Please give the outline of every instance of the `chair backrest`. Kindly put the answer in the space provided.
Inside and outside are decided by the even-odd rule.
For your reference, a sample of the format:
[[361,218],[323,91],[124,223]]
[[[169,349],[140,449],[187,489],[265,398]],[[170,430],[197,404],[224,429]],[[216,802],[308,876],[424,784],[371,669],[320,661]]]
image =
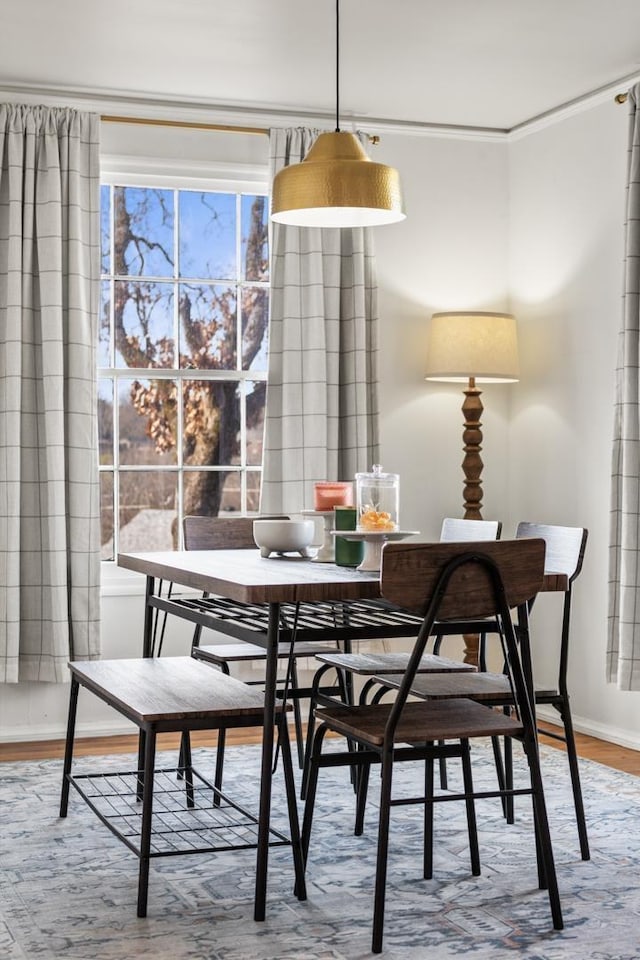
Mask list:
[[570,527],[524,522],[520,522],[516,531],[516,539],[527,538],[541,538],[546,542],[545,572],[566,575],[569,584],[577,577],[581,570],[589,531],[583,528]]
[[[228,517],[186,516],[183,521],[184,546],[186,550],[248,549],[255,549],[256,545],[253,536],[253,517]],[[289,519],[285,515],[273,519]]]
[[545,573],[557,575],[556,589],[564,591],[564,598],[558,664],[557,690],[564,696],[568,696],[567,680],[569,657],[570,623],[572,600],[572,584],[581,571],[589,532],[584,528],[567,527],[555,525],[548,525],[526,522],[521,522],[517,527],[516,538],[542,538],[546,545]]
[[[438,543],[386,543],[382,551],[381,592],[384,599],[423,616],[435,602],[438,620],[472,620],[496,616],[500,611],[491,576],[491,567],[496,568],[502,582],[508,606],[514,608],[530,602],[542,587],[544,572],[545,543],[543,539],[525,539],[520,540]],[[442,597],[437,597],[437,589],[444,571],[455,562],[460,564],[448,573],[448,578]]]
[[487,541],[500,539],[502,526],[501,522],[489,520],[468,520],[456,518],[445,518],[442,524],[440,542]]
[[420,614],[424,618],[395,701],[390,710],[385,732],[385,745],[393,744],[397,725],[410,691],[429,636],[436,622],[446,620],[465,621],[489,617],[499,621],[506,669],[516,709],[527,738],[535,737],[530,682],[531,674],[528,643],[517,644],[509,608],[517,607],[525,611],[543,585],[545,540],[524,538],[519,540],[439,543],[386,543],[382,551],[381,592],[385,599]]

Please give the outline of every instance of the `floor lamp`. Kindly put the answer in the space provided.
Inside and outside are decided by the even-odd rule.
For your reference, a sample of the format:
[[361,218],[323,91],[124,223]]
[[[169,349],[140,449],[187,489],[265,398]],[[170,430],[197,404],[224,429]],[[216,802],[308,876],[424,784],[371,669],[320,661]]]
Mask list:
[[481,419],[483,408],[477,383],[516,382],[519,378],[516,326],[515,318],[508,314],[463,312],[433,314],[429,332],[426,380],[432,380],[467,383],[462,409],[464,420],[463,441],[464,503],[464,519],[482,519],[482,475],[483,464],[480,454],[482,447]]
[[[467,383],[462,409],[464,421],[463,431],[464,519],[482,520],[482,428],[481,419],[483,408],[478,383],[511,383],[519,379],[516,321],[512,315],[476,312],[434,313],[429,330],[426,380],[432,380]],[[465,661],[477,664],[478,637],[465,634]]]

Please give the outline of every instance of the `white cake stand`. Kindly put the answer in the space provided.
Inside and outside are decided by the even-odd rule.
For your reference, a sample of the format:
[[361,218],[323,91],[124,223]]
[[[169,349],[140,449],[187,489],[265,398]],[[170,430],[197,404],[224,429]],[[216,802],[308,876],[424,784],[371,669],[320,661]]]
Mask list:
[[381,567],[382,545],[388,541],[398,541],[419,534],[419,531],[382,531],[378,532],[360,531],[339,531],[331,530],[332,537],[338,536],[350,541],[364,541],[364,556],[362,562],[356,569],[365,572],[379,572]]
[[323,543],[316,554],[313,558],[312,562],[335,563],[335,543],[331,534],[333,526],[334,509],[326,511],[304,510],[300,511],[302,515],[310,518],[319,517],[323,518],[324,530]]

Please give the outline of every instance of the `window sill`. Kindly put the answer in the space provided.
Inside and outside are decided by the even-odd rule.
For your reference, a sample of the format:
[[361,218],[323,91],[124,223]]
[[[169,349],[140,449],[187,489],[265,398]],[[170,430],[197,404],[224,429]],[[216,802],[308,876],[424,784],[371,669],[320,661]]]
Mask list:
[[[114,561],[102,561],[101,570],[101,596],[105,597],[144,596],[145,592],[146,579],[144,575],[118,566]],[[181,585],[175,592],[181,595],[194,595],[201,592]]]

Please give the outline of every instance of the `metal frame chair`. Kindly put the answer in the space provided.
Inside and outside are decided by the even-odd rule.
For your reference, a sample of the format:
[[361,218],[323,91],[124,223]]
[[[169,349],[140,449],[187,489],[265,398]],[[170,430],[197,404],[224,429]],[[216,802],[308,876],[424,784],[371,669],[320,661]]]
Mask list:
[[[322,685],[326,673],[334,668],[346,689],[349,700],[353,702],[353,675],[366,678],[358,700],[364,704],[380,685],[380,677],[387,673],[393,674],[405,669],[409,659],[409,653],[393,652],[371,653],[350,653],[330,652],[315,655],[322,664],[314,675],[309,707],[301,796],[304,800],[308,777],[309,759],[315,724],[315,714],[318,704],[331,705],[332,699],[322,692]],[[440,542],[492,541],[500,539],[502,525],[500,521],[484,520],[466,520],[454,518],[444,518],[441,529]],[[419,668],[419,672],[450,672],[475,670],[474,666],[452,659],[439,656],[442,634],[437,634],[434,639],[433,654],[425,654]],[[441,765],[441,781],[446,784],[446,767],[444,759]]]
[[[556,576],[556,588],[564,592],[562,619],[558,657],[558,672],[556,685],[532,683],[534,707],[541,704],[553,706],[559,713],[563,728],[563,734],[538,728],[538,733],[566,744],[577,829],[582,860],[588,860],[590,856],[587,827],[580,779],[578,758],[571,714],[567,679],[569,652],[572,587],[582,568],[588,533],[587,529],[525,522],[521,522],[516,529],[516,539],[535,538],[544,540],[546,548],[545,573]],[[501,706],[507,710],[511,710],[512,702],[510,687],[504,674],[482,672],[469,676],[446,677],[434,675],[416,677],[412,690],[414,695],[433,700],[464,696],[480,701],[490,706]],[[510,741],[505,741],[503,758],[496,750],[496,763],[499,783],[509,787],[513,782]],[[402,674],[378,676],[381,690],[397,689],[403,680]],[[509,823],[514,821],[513,798],[507,797],[505,803],[505,814]],[[486,628],[481,643],[486,644],[488,635],[499,632],[499,624],[495,622]],[[481,662],[486,664],[486,657],[481,645]],[[527,607],[527,617],[533,607],[533,598]],[[516,623],[516,637],[521,633]],[[446,787],[446,781],[441,778],[441,786]]]
[[[418,802],[425,805],[424,877],[431,877],[432,813],[436,798],[429,789],[423,798],[392,799],[393,768],[396,762],[421,760],[427,763],[427,779],[433,781],[433,761],[444,755],[463,758],[464,793],[446,799],[463,799],[466,804],[473,874],[480,871],[473,800],[478,796],[505,797],[515,791],[506,788],[478,793],[474,792],[469,757],[470,738],[504,736],[521,741],[528,760],[530,787],[516,792],[531,794],[533,804],[539,886],[548,890],[554,928],[561,929],[563,924],[539,761],[532,697],[526,628],[527,609],[542,585],[545,547],[543,540],[524,539],[517,541],[437,544],[389,543],[382,549],[381,594],[393,603],[422,615],[423,621],[394,703],[325,706],[317,711],[320,723],[314,735],[302,832],[303,855],[307,866],[319,770],[325,766],[346,765],[359,767],[359,792],[366,792],[371,763],[381,763],[381,794],[378,827],[378,848],[374,901],[372,951],[378,954],[382,949],[391,805]],[[471,699],[456,698],[441,702],[408,700],[428,639],[439,621],[465,621],[489,618],[500,620],[505,658],[514,706],[514,716],[492,710]],[[335,732],[358,744],[358,751],[322,751],[327,732]],[[516,640],[510,609],[519,608],[520,644]]]

